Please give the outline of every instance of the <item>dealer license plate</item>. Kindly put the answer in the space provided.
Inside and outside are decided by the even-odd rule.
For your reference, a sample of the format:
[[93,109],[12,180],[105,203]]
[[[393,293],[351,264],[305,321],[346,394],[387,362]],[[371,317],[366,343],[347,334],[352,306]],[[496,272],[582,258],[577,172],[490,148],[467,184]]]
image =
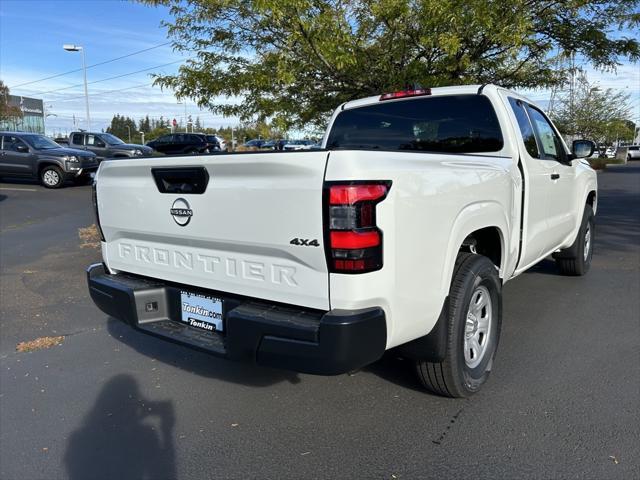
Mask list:
[[181,291],[181,321],[193,327],[212,332],[223,332],[223,303],[221,299],[214,297],[185,291]]

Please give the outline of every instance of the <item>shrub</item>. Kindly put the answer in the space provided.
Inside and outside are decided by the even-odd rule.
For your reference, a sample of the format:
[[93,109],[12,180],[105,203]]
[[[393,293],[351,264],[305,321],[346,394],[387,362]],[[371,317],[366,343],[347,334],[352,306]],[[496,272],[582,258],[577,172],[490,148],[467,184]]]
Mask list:
[[589,158],[588,160],[592,168],[596,170],[602,170],[606,168],[607,163],[608,159],[604,158]]

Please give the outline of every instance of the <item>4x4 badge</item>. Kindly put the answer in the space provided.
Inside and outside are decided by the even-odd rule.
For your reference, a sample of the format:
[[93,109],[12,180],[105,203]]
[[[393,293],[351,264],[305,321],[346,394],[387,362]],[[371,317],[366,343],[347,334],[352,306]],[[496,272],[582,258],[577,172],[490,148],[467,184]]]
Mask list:
[[186,226],[190,222],[193,212],[189,204],[184,198],[179,198],[174,201],[172,206],[170,210],[170,214],[172,215],[174,220],[178,225],[182,226]]

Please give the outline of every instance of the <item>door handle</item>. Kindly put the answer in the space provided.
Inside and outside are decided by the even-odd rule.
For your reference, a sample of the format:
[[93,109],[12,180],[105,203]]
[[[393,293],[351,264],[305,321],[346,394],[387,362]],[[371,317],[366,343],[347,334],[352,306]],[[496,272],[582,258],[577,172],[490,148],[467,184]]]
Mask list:
[[560,178],[560,174],[556,173],[552,173],[550,176],[550,177],[552,180],[556,180]]

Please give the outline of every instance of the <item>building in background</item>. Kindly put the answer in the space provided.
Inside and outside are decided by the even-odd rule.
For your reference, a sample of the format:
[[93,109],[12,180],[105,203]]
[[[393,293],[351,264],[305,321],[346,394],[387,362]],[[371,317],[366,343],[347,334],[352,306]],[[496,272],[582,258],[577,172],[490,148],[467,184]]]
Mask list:
[[7,105],[19,108],[22,112],[22,116],[18,116],[4,120],[0,120],[0,130],[17,131],[31,132],[45,134],[45,128],[44,121],[45,117],[43,100],[21,96],[9,95]]

